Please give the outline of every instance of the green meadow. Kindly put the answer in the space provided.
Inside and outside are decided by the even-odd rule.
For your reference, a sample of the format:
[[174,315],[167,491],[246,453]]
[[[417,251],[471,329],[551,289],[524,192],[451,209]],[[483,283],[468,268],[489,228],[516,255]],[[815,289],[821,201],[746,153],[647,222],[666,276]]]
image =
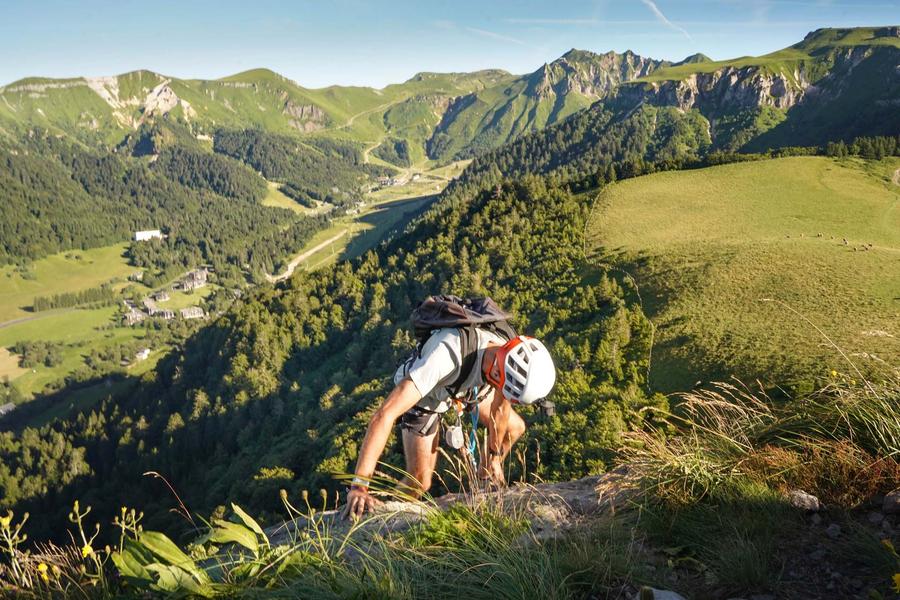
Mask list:
[[900,360],[900,188],[890,180],[900,163],[896,158],[878,162],[818,157],[797,157],[727,165],[689,171],[658,173],[609,185],[596,199],[586,238],[588,252],[624,279],[635,279],[646,311],[656,327],[650,379],[654,387],[666,391],[689,388],[697,382],[736,376],[744,380],[805,387],[836,370],[851,377],[883,371]]
[[0,324],[12,320],[36,315],[27,311],[36,296],[49,296],[61,293],[78,291],[98,286],[115,278],[125,278],[138,269],[128,265],[124,254],[129,244],[123,243],[115,245],[87,250],[72,250],[47,257],[31,263],[25,277],[12,266],[0,267]]

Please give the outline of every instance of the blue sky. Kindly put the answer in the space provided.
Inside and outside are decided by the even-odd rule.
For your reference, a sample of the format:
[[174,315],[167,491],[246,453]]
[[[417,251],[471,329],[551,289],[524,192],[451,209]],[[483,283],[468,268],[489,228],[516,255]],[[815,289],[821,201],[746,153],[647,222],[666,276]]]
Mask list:
[[814,28],[896,24],[900,21],[900,0],[559,0],[550,2],[490,0],[364,2],[360,0],[260,0],[244,1],[171,0],[98,2],[1,0],[0,7],[0,85],[27,76],[109,75],[144,68],[178,77],[216,78],[255,67],[268,67],[310,87],[341,84],[381,86],[406,79],[418,71],[464,71],[499,67],[515,73],[529,72],[573,47],[600,52],[630,49],[648,57],[676,60],[698,51],[717,59],[764,53],[790,45]]

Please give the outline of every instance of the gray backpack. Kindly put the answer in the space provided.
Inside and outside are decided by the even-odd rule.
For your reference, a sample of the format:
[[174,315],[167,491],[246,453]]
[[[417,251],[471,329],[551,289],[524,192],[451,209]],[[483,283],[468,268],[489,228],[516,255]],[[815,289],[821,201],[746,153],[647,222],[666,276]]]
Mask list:
[[492,332],[508,341],[518,335],[508,320],[513,316],[501,309],[491,298],[465,299],[450,295],[430,296],[418,304],[412,313],[411,318],[413,329],[418,346],[408,359],[410,363],[420,357],[422,347],[435,330],[446,328],[457,328],[460,334],[462,363],[459,376],[447,389],[452,398],[458,396],[462,383],[467,379],[475,365],[477,357],[477,338],[476,329],[481,328]]

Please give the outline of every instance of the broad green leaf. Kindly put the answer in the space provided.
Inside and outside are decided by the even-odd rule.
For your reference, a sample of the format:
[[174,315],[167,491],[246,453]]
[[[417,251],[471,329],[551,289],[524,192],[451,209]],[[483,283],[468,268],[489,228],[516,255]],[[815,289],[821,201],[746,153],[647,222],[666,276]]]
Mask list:
[[200,583],[209,583],[209,578],[203,570],[198,568],[194,561],[166,536],[159,532],[147,531],[142,533],[139,538],[139,542],[143,545],[156,556],[169,564],[179,567],[193,575]]
[[263,530],[257,522],[239,506],[233,503],[231,505],[233,510],[238,516],[244,524],[261,537],[265,544],[268,545],[268,539]]
[[137,580],[141,582],[152,582],[152,576],[145,566],[152,562],[152,555],[142,546],[130,540],[126,539],[122,550],[118,552],[114,552],[111,557],[121,576],[125,577],[126,579]]
[[210,540],[216,543],[236,543],[250,550],[254,555],[258,555],[258,541],[256,535],[250,529],[239,524],[217,519],[211,535]]
[[154,585],[159,590],[180,596],[185,595],[197,595],[209,598],[215,595],[213,588],[208,584],[202,584],[197,582],[190,572],[175,566],[153,563],[146,568],[159,576]]

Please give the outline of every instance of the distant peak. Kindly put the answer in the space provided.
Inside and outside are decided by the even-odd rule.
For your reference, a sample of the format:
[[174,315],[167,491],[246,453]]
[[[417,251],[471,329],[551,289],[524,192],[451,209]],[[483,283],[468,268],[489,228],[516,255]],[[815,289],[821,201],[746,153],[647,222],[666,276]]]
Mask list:
[[709,62],[713,62],[711,58],[702,53],[696,53],[686,57],[686,58],[681,61],[674,63],[675,66],[679,65],[688,64],[693,64]]
[[271,80],[285,81],[287,78],[267,68],[256,68],[241,72],[219,79],[219,81],[246,82],[257,82]]

